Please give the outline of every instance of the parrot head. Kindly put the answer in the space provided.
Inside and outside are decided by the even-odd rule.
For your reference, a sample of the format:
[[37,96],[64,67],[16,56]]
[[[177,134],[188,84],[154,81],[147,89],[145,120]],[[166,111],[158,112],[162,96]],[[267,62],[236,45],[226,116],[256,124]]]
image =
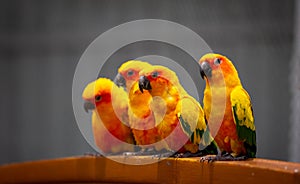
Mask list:
[[143,61],[135,60],[131,60],[122,64],[118,70],[118,73],[114,81],[117,86],[120,86],[129,91],[135,81],[136,82],[139,78],[139,73],[142,69],[147,68],[152,66],[148,63]]
[[213,53],[208,53],[201,57],[199,61],[200,67],[200,71],[201,77],[207,81],[208,82],[216,81],[225,80],[226,83],[235,80],[230,80],[238,78],[238,74],[234,66],[230,60],[226,57],[222,55]]
[[94,109],[99,105],[105,103],[110,103],[111,101],[111,97],[113,85],[114,84],[110,79],[104,78],[100,78],[88,84],[85,88],[83,92],[82,97],[84,100],[84,110],[87,112]]
[[139,83],[139,88],[142,93],[144,89],[145,90],[151,90],[153,89],[158,91],[159,90],[163,90],[168,85],[172,85],[177,84],[179,83],[178,79],[176,75],[173,71],[166,67],[158,65],[153,65],[153,66],[140,71],[139,76],[140,74]]

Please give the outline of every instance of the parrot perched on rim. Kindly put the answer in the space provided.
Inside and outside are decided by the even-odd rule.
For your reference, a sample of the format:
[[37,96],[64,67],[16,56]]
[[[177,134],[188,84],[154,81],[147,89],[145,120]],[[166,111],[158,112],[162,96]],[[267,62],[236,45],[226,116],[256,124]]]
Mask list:
[[199,60],[201,77],[206,80],[206,87],[204,91],[203,106],[204,104],[204,112],[209,125],[210,130],[219,149],[219,154],[215,157],[206,158],[211,161],[218,160],[244,160],[248,158],[254,158],[256,155],[256,136],[253,113],[250,97],[246,90],[243,87],[239,78],[238,73],[231,61],[226,57],[219,54],[208,53]]
[[114,81],[118,86],[122,86],[127,90],[129,103],[129,109],[128,113],[129,117],[129,123],[131,128],[137,145],[143,148],[138,152],[131,154],[140,155],[151,154],[155,154],[161,151],[168,150],[168,148],[158,133],[156,128],[154,127],[155,123],[155,119],[154,114],[149,107],[150,103],[152,99],[151,95],[147,92],[143,93],[139,90],[138,83],[139,77],[139,73],[142,69],[153,67],[148,62],[136,60],[131,60],[122,64],[118,69],[118,73]]
[[82,97],[85,101],[84,106],[85,112],[92,110],[92,127],[94,138],[95,143],[98,148],[105,154],[116,154],[129,151],[135,151],[135,143],[133,135],[130,126],[129,128],[128,107],[128,101],[127,94],[124,89],[115,85],[110,79],[104,78],[99,78],[86,86],[83,92]]
[[[181,85],[175,72],[166,67],[158,65],[154,65],[150,68],[146,68],[140,72],[139,87],[141,92],[145,92],[145,90],[151,94],[152,98],[157,100],[150,104],[157,112],[161,112],[160,119],[156,124],[159,134],[166,142],[170,150],[180,153],[183,153],[183,157],[194,156],[199,156],[204,154],[199,149],[199,143],[207,147],[210,143],[210,135],[207,130],[206,123],[203,110],[199,103],[191,96],[189,95]],[[214,154],[216,151],[212,150]]]

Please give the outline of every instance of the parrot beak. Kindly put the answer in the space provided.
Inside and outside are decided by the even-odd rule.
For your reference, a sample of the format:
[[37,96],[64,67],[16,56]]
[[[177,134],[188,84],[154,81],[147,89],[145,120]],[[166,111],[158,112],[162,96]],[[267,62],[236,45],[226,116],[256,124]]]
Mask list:
[[88,113],[89,110],[91,110],[95,109],[95,104],[89,101],[85,101],[84,104],[84,110]]
[[202,78],[204,79],[204,77],[211,77],[212,75],[212,69],[209,64],[209,63],[205,61],[206,62],[201,63],[200,66],[200,73]]
[[118,73],[114,80],[114,83],[119,87],[124,87],[122,88],[126,89],[126,81],[124,77],[119,73]]
[[141,76],[139,80],[139,88],[142,93],[143,93],[143,89],[147,90],[151,90],[152,88],[150,84],[150,83],[149,79],[145,76]]

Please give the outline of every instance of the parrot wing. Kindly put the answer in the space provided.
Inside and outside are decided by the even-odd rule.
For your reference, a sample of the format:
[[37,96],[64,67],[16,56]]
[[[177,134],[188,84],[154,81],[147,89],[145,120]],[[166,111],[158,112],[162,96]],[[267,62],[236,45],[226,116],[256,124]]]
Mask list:
[[253,112],[251,103],[250,98],[247,92],[240,86],[238,86],[231,92],[230,99],[231,101],[233,118],[236,125],[237,131],[238,136],[240,140],[244,141],[244,144],[247,152],[247,156],[251,157],[251,158],[255,157],[256,151],[256,135],[254,121]]
[[201,139],[206,129],[206,125],[203,111],[200,105],[196,100],[189,96],[184,96],[178,104],[180,106],[179,110],[177,114],[181,126],[184,132],[185,132],[192,142],[196,144],[200,144]]

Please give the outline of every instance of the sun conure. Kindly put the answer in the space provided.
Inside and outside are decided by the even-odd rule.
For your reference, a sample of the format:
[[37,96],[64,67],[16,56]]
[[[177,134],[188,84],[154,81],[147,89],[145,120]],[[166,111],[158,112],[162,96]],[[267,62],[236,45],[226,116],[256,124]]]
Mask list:
[[219,54],[210,53],[205,55],[199,60],[201,77],[205,79],[206,83],[206,87],[204,93],[203,103],[205,116],[208,122],[209,127],[213,137],[217,144],[219,149],[219,154],[215,157],[208,158],[208,160],[243,160],[247,158],[252,158],[256,156],[256,136],[252,106],[249,94],[247,92],[243,87],[239,78],[238,73],[231,61],[226,57]]
[[153,65],[151,68],[147,68],[141,71],[140,74],[139,87],[141,92],[148,92],[152,95],[152,100],[149,106],[158,113],[155,117],[159,117],[155,125],[157,127],[159,135],[167,142],[169,148],[173,151],[177,151],[177,153],[192,153],[187,156],[199,156],[199,144],[202,144],[206,146],[210,143],[209,134],[204,137],[204,132],[206,132],[206,124],[203,111],[200,105],[193,97],[189,95],[181,85],[175,72],[166,67],[157,65]]
[[85,101],[84,108],[87,112],[92,109],[92,127],[94,138],[95,143],[102,153],[103,154],[115,154],[130,151],[134,151],[134,145],[135,143],[132,132],[129,126],[128,109],[128,102],[127,93],[121,87],[117,87],[110,79],[104,78],[99,78],[86,86],[83,92],[82,97]]

